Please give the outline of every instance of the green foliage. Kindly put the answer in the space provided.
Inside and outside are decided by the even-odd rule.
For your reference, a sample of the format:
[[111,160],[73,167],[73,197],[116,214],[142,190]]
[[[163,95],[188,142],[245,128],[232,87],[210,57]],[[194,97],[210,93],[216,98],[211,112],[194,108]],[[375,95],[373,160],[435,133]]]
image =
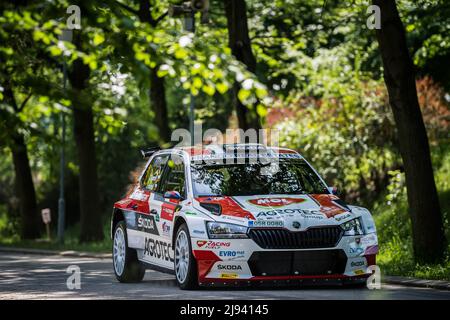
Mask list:
[[[145,146],[159,144],[159,137],[148,95],[150,68],[156,68],[158,76],[166,79],[170,128],[187,127],[187,97],[191,94],[195,95],[197,120],[205,121],[204,127],[225,129],[231,114],[229,92],[236,79],[242,84],[241,98],[243,103],[252,104],[259,98],[258,111],[264,115],[268,92],[262,83],[232,56],[227,46],[227,30],[222,27],[213,28],[199,25],[195,35],[182,31],[180,20],[164,18],[155,24],[140,21],[138,16],[114,2],[110,4],[81,2],[76,4],[81,7],[81,30],[73,30],[73,42],[59,41],[67,16],[66,9],[71,3],[67,1],[49,1],[44,4],[30,3],[15,6],[8,3],[0,5],[0,109],[0,142],[2,161],[1,171],[0,214],[10,219],[8,224],[1,227],[9,233],[18,232],[16,220],[18,208],[14,190],[14,168],[7,148],[15,134],[20,133],[25,137],[38,200],[38,208],[50,207],[55,214],[57,209],[61,128],[61,112],[66,115],[67,126],[66,147],[67,171],[67,213],[69,226],[78,220],[78,186],[76,180],[79,173],[76,150],[72,133],[71,102],[74,93],[69,86],[67,94],[63,93],[61,65],[65,62],[70,70],[77,58],[90,68],[88,88],[81,93],[80,99],[93,107],[102,210],[108,214],[113,202],[123,194],[130,179],[129,174],[140,160],[138,149]],[[151,15],[154,20],[165,16],[168,6],[166,1],[154,1],[151,8]],[[11,88],[17,106],[4,97],[6,88]],[[132,1],[124,1],[133,8],[137,5]]]
[[[297,149],[318,168],[320,173],[332,184],[345,191],[348,198],[366,201],[377,191],[379,181],[385,179],[386,170],[395,166],[398,161],[398,156],[393,142],[395,133],[384,89],[380,82],[371,80],[357,69],[359,64],[350,62],[347,50],[353,50],[352,46],[322,50],[318,56],[309,60],[309,82],[303,92],[288,97],[289,107],[285,107],[280,103],[282,109],[292,110],[293,114],[289,119],[276,125],[281,133],[281,144]],[[272,112],[277,112],[276,107]]]
[[[450,280],[450,244],[449,244],[445,261],[439,264],[431,265],[420,265],[415,263],[413,257],[411,230],[411,225],[407,207],[406,189],[404,181],[404,176],[398,172],[391,172],[392,178],[383,199],[383,197],[376,201],[373,207],[373,212],[377,228],[380,251],[377,262],[384,274],[394,275],[409,276],[428,279],[443,279]],[[450,237],[450,202],[449,200],[450,188],[448,181],[450,165],[450,148],[448,144],[431,149],[435,160],[440,159],[434,162],[436,183],[438,188],[441,207],[447,239]]]
[[423,0],[419,1],[403,1],[399,2],[399,6],[408,34],[408,42],[412,48],[413,60],[421,75],[431,74],[447,91],[450,87],[450,75],[447,68],[441,68],[450,57],[450,3],[445,0]]

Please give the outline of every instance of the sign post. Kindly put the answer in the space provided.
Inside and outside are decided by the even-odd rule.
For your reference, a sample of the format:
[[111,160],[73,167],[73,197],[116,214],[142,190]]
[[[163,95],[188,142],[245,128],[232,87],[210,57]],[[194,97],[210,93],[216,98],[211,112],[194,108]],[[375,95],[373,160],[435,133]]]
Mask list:
[[[65,145],[66,125],[65,120],[64,109],[61,113],[62,136],[61,139],[60,162],[60,193],[58,203],[58,220],[57,237],[59,242],[63,244],[64,240],[65,211],[64,183],[65,156]],[[73,35],[73,31],[69,29],[64,29],[62,34],[58,37],[60,41],[66,41],[71,42]],[[67,64],[64,58],[63,65],[63,93],[66,97],[67,75]]]
[[51,212],[49,208],[46,208],[41,210],[41,214],[44,225],[45,223],[46,229],[47,239],[49,240],[51,239],[50,230],[51,216]]

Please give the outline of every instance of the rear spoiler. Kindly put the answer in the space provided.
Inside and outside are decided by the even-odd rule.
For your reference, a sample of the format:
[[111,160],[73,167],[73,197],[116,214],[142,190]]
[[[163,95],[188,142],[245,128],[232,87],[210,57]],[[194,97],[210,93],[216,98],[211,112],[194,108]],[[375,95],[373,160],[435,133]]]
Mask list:
[[140,152],[144,159],[146,159],[150,157],[156,152],[162,149],[159,147],[149,147],[151,148],[141,149]]

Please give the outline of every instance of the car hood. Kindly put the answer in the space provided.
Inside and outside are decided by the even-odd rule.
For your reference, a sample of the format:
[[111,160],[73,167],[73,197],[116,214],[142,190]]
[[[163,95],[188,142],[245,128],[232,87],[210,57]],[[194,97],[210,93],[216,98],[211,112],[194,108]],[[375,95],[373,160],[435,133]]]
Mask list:
[[207,197],[197,198],[198,202],[203,202],[220,204],[223,213],[215,220],[248,225],[251,227],[282,227],[296,231],[300,231],[310,227],[326,225],[336,225],[357,217],[343,201],[336,196],[331,194],[306,194],[304,195],[273,195],[251,196],[237,196]]

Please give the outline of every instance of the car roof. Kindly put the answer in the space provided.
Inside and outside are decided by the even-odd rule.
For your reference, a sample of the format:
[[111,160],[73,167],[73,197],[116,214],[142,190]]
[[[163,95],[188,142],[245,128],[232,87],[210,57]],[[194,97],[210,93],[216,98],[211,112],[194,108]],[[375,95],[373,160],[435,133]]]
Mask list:
[[226,154],[231,151],[237,150],[248,151],[248,150],[272,152],[275,154],[286,155],[292,154],[297,156],[297,158],[303,158],[297,151],[287,148],[280,147],[268,146],[261,144],[238,143],[236,144],[210,144],[206,145],[186,146],[176,147],[168,149],[165,149],[155,152],[155,154],[170,153],[172,152],[183,153],[189,158],[191,159],[203,156],[209,156],[214,155],[219,156]]

